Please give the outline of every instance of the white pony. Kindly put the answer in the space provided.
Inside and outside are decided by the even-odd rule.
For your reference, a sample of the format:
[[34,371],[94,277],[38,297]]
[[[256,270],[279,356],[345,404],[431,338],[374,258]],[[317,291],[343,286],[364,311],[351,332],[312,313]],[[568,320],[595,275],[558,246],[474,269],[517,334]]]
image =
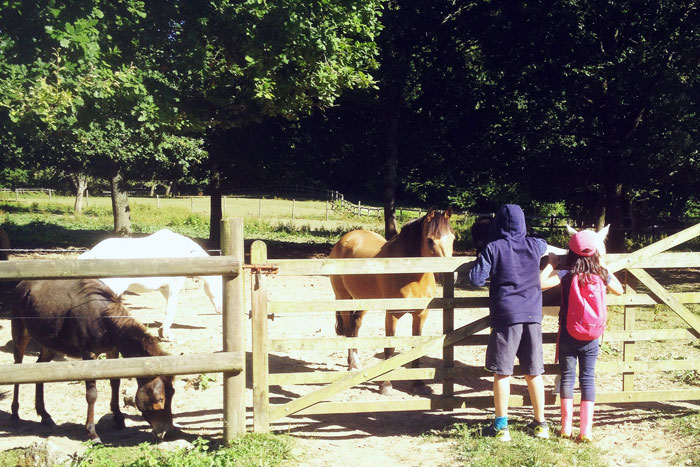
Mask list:
[[[203,257],[210,256],[203,248],[191,239],[164,228],[149,236],[138,238],[111,238],[102,241],[90,250],[80,255],[78,259],[136,259],[159,258],[182,258]],[[155,290],[159,290],[163,295],[166,301],[165,315],[162,326],[159,330],[159,336],[165,340],[171,340],[172,336],[170,331],[177,305],[179,293],[185,283],[185,277],[145,277],[123,278],[102,278],[101,280],[118,295],[128,291],[135,293],[141,293]],[[200,276],[204,281],[204,289],[218,313],[222,312],[223,288],[221,276]]]

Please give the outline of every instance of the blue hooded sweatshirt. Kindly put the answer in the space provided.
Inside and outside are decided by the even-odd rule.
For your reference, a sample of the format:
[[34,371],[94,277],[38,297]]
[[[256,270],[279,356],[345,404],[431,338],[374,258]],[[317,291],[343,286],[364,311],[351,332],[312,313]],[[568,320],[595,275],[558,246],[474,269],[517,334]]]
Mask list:
[[519,323],[542,323],[542,295],[539,274],[540,257],[546,252],[547,246],[545,241],[538,238],[526,237],[526,226],[524,213],[518,205],[508,204],[500,208],[490,226],[489,242],[469,272],[469,281],[477,286],[485,286],[486,280],[490,278],[490,304],[491,326],[497,328]]

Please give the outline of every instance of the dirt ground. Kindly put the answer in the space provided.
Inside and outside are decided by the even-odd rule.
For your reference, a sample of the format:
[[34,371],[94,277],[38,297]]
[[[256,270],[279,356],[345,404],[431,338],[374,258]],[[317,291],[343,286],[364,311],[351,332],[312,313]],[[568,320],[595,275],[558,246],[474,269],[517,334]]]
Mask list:
[[[493,410],[466,409],[449,412],[422,412],[288,417],[273,424],[274,431],[288,434],[297,440],[296,453],[299,465],[369,465],[428,466],[457,464],[449,439],[421,435],[446,429],[458,422],[476,426],[493,418]],[[629,465],[660,466],[672,465],[680,441],[664,427],[667,419],[698,411],[698,405],[686,403],[658,403],[634,407],[598,405],[594,430],[598,445],[608,453],[600,464],[615,466]],[[29,445],[48,437],[68,452],[82,451],[86,407],[83,383],[49,383],[45,387],[47,409],[57,423],[53,428],[43,427],[33,409],[34,390],[29,385],[21,387],[20,426],[11,426],[9,421],[12,387],[0,387],[0,451]],[[220,375],[209,375],[213,381],[194,375],[177,376],[173,410],[184,434],[182,440],[164,443],[164,447],[184,445],[199,436],[217,440],[222,436],[222,392]],[[181,294],[173,328],[175,342],[162,344],[173,355],[221,350],[221,319],[204,294],[201,281],[190,279]],[[125,407],[127,428],[120,431],[113,430],[109,410],[109,383],[98,380],[99,397],[96,406],[97,430],[104,443],[111,445],[135,445],[152,440],[147,424],[132,405]],[[333,314],[305,314],[301,316],[278,317],[269,323],[269,339],[333,337],[334,318]],[[346,351],[300,351],[269,356],[272,372],[312,371],[316,369],[346,371]],[[320,300],[334,297],[326,277],[295,278],[269,277],[270,300],[288,300],[306,297]],[[131,313],[155,334],[163,318],[164,300],[159,292],[124,296]],[[396,382],[391,396],[380,396],[377,384],[365,384],[347,391],[332,400],[412,399],[409,382]],[[11,286],[0,285],[0,365],[13,362],[9,320]],[[281,404],[312,391],[314,386],[271,387],[271,404]],[[491,383],[488,378],[455,382],[456,395],[478,394],[490,395]],[[361,336],[383,336],[383,312],[370,312],[364,320]],[[483,348],[456,348],[456,361],[472,364],[483,362]],[[427,321],[424,335],[441,334],[440,312],[434,312]],[[456,326],[466,324],[486,313],[456,310]],[[132,398],[137,388],[134,380],[122,381],[122,400]],[[360,351],[364,366],[378,362],[383,352]],[[558,407],[549,407],[546,412],[554,431],[558,428]],[[252,426],[252,383],[248,371],[248,425]],[[609,378],[598,378],[599,390],[609,390],[620,383]],[[410,318],[403,317],[396,335],[410,335]],[[531,418],[531,409],[512,410],[511,418],[525,420]],[[324,249],[297,251],[298,257],[323,256]],[[525,394],[526,390],[522,379],[515,378],[512,392]],[[544,331],[553,331],[556,327],[555,317],[545,317]],[[35,361],[37,348],[31,346],[26,362]],[[545,358],[553,359],[553,347],[547,346]],[[432,384],[435,394],[440,394],[440,385]],[[550,390],[553,380],[548,376],[545,381]],[[279,257],[271,247],[270,258]],[[428,355],[427,363],[440,355]]]

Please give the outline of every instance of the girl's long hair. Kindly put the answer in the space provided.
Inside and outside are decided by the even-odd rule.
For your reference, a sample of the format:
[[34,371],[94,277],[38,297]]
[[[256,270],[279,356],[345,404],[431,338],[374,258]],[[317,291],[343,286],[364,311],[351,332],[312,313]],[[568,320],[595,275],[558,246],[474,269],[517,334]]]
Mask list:
[[572,275],[577,275],[581,284],[593,282],[592,281],[591,275],[597,275],[605,281],[608,275],[608,271],[600,265],[600,253],[596,250],[594,254],[586,257],[578,255],[569,249],[566,261],[567,268]]

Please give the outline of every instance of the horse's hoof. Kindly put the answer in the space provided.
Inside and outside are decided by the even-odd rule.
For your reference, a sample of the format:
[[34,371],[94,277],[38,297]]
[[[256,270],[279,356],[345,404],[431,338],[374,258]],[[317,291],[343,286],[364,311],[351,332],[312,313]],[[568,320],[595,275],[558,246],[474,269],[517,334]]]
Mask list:
[[433,393],[433,391],[431,387],[427,385],[423,382],[417,382],[413,384],[412,392],[416,395],[426,396],[434,394]]
[[125,421],[123,416],[121,417],[115,417],[114,420],[114,424],[116,429],[120,430],[125,429]]
[[49,415],[42,417],[41,424],[48,427],[52,427],[56,426],[56,424]]
[[380,386],[380,394],[384,396],[387,396],[391,394],[393,388],[392,387],[391,383],[383,382]]
[[102,445],[103,443],[100,438],[96,433],[91,433],[93,434],[88,434],[88,440],[93,444],[97,444]]

